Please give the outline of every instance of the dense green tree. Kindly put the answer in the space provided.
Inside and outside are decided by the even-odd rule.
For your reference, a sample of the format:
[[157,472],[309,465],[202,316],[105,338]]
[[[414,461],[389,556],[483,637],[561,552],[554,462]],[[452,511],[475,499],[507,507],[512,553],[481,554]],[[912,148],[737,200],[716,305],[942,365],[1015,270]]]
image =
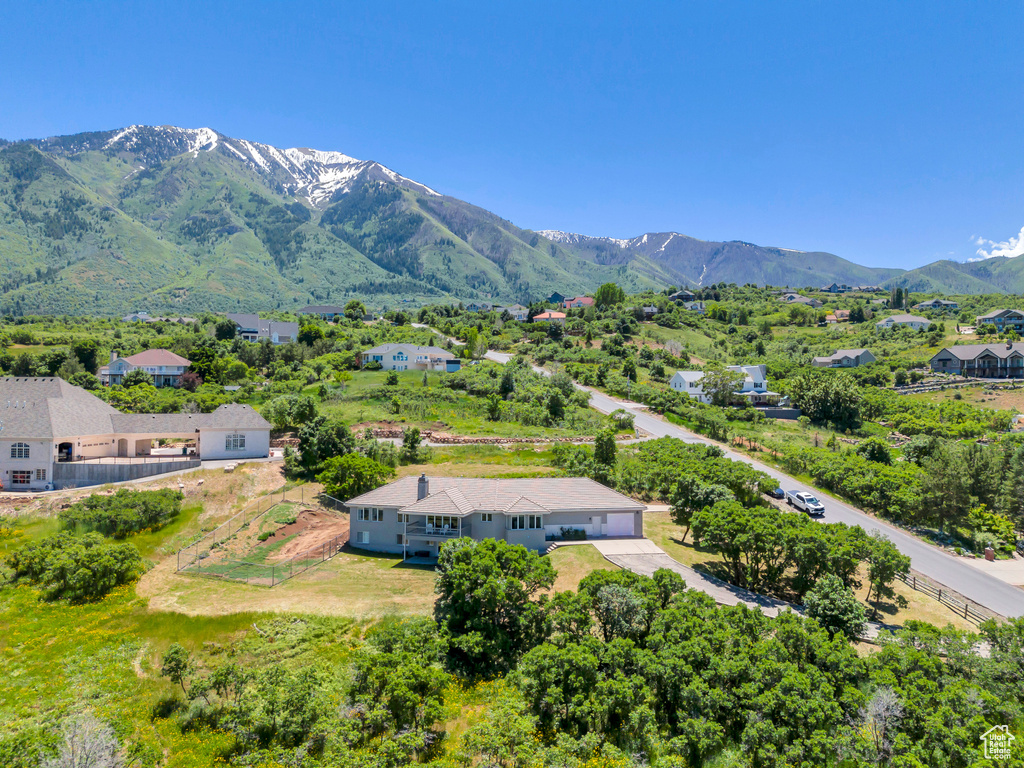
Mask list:
[[906,578],[910,570],[911,561],[909,556],[902,554],[890,540],[878,530],[872,533],[871,549],[868,558],[868,578],[870,586],[867,599],[873,604],[873,615],[877,616],[880,601],[884,599],[893,600],[900,606],[905,606],[906,600],[896,593],[893,586],[897,579]]
[[344,501],[374,489],[384,484],[394,477],[395,470],[369,458],[355,453],[350,453],[328,459],[323,464],[323,469],[317,477],[317,481],[324,485],[325,494]]
[[236,337],[238,326],[234,321],[226,318],[217,321],[214,331],[215,339],[223,341],[230,341]]
[[697,476],[688,475],[680,478],[672,488],[670,500],[670,512],[673,522],[684,527],[683,541],[689,533],[692,517],[694,513],[706,507],[713,506],[718,502],[731,500],[735,498],[732,492],[726,486],[701,481]]
[[307,321],[300,328],[296,339],[301,343],[311,346],[320,340],[324,338],[324,333],[322,327],[314,321]]
[[154,381],[152,375],[143,369],[136,368],[127,372],[122,379],[122,386],[127,389],[142,385],[148,385],[152,386]]
[[330,458],[351,453],[355,448],[355,439],[347,425],[338,419],[329,419],[321,415],[317,415],[298,429],[299,448],[299,457],[298,462],[304,472],[310,475],[318,474],[324,467],[325,462]]
[[610,308],[625,301],[625,292],[621,287],[614,283],[605,283],[598,288],[594,295],[595,305],[601,309]]
[[813,422],[834,424],[838,429],[857,428],[861,422],[860,408],[861,396],[858,388],[848,374],[836,374],[828,373],[817,375],[801,375],[794,378],[790,386],[790,393],[793,401]]
[[362,319],[366,314],[366,307],[362,302],[356,299],[352,299],[344,306],[344,314],[346,318],[352,321],[357,321]]
[[544,611],[539,600],[540,593],[552,587],[556,575],[549,560],[521,546],[495,539],[474,540],[463,538],[445,544],[441,549],[437,569],[434,616],[450,639],[449,661],[453,668],[467,674],[485,676],[507,672],[514,668],[520,657],[544,638],[545,628]]
[[857,638],[864,632],[865,612],[853,593],[838,577],[828,574],[821,578],[806,595],[804,602],[808,616],[814,619],[832,635],[840,632],[851,638]]
[[77,341],[73,344],[71,350],[74,356],[85,370],[90,373],[95,373],[98,368],[98,363],[99,345],[96,339],[92,338],[85,338]]

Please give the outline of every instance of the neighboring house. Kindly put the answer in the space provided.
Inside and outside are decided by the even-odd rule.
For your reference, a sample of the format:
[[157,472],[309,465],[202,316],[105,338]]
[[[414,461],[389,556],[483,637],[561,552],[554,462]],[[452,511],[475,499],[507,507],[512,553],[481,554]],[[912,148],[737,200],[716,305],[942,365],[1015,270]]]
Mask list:
[[976,323],[978,326],[987,325],[993,325],[1000,332],[1011,328],[1019,333],[1024,333],[1024,311],[1013,309],[997,309],[976,318]]
[[513,319],[520,322],[524,322],[528,320],[528,308],[518,304],[510,306],[497,308],[496,309],[509,312]]
[[850,310],[839,309],[834,311],[833,314],[837,321],[838,322],[846,322],[850,320]]
[[587,478],[490,479],[453,477],[421,477],[403,478],[344,502],[350,513],[350,544],[361,549],[415,556],[436,557],[441,546],[452,539],[467,537],[477,540],[502,539],[535,551],[545,551],[548,541],[561,537],[564,529],[583,530],[588,538],[607,537],[642,537],[645,505]]
[[494,306],[491,302],[473,302],[465,305],[465,310],[469,312],[490,312]]
[[566,316],[564,313],[555,311],[547,311],[534,316],[533,322],[551,322],[564,325],[566,321]]
[[682,307],[687,310],[704,316],[706,309],[704,301],[690,301],[688,302],[682,302]]
[[875,362],[876,358],[866,349],[841,349],[836,351],[833,355],[826,357],[816,357],[812,359],[812,365],[816,367],[833,368],[843,368],[856,367],[870,363]]
[[934,372],[957,374],[965,377],[988,378],[1024,378],[1024,343],[1004,343],[960,345],[945,348],[932,357],[929,363]]
[[268,339],[275,345],[295,342],[298,332],[298,323],[273,321],[262,319],[256,314],[228,313],[226,317],[238,326],[236,334],[244,340],[252,342],[257,342]]
[[838,321],[836,315],[830,313],[825,316],[825,320],[826,324],[836,324]]
[[578,308],[594,306],[595,302],[594,298],[585,296],[579,296],[571,298],[566,298],[562,303],[562,307],[565,309]]
[[832,283],[831,285],[825,286],[821,289],[824,292],[836,294],[848,292],[852,290],[851,286],[844,284]]
[[448,372],[460,369],[460,361],[454,354],[444,349],[432,346],[423,346],[406,343],[388,343],[371,348],[361,353],[360,358],[362,367],[374,361],[379,363],[384,370],[424,370]]
[[553,292],[547,299],[547,302],[551,304],[557,305],[561,305],[566,298],[565,296],[557,292]]
[[194,323],[196,319],[189,317],[175,317],[151,316],[145,311],[127,315],[122,318],[122,322],[172,322],[181,324]]
[[786,293],[780,299],[787,304],[801,304],[813,308],[819,308],[823,305],[821,301],[795,293]]
[[[1,377],[0,382],[0,483],[4,490],[41,490],[52,484],[55,488],[131,480],[140,466],[152,468],[158,463],[113,462],[114,457],[127,458],[151,455],[154,440],[173,439],[194,443],[194,452],[188,459],[219,459],[268,457],[270,424],[248,405],[224,404],[210,414],[124,414],[83,389],[54,377]],[[73,481],[67,479],[73,467]]]
[[344,317],[344,307],[328,305],[312,305],[299,310],[297,314],[304,315],[312,315],[317,316],[326,321],[332,321],[338,317]]
[[653,305],[643,306],[642,311],[644,315],[644,320],[651,320],[659,311],[658,307]]
[[[741,374],[742,378],[738,389],[733,392],[735,397],[744,399],[755,405],[777,404],[782,396],[777,393],[769,391],[767,387],[766,366],[762,364],[749,366],[728,366],[726,370]],[[669,384],[671,388],[699,401],[706,404],[710,403],[710,397],[704,392],[703,385],[704,372],[695,371],[677,371],[670,380]]]
[[922,310],[953,311],[960,309],[958,303],[954,301],[944,300],[935,298],[927,301],[921,302],[913,306],[913,309]]
[[117,351],[111,352],[110,363],[99,368],[99,378],[103,385],[119,385],[123,383],[124,378],[130,371],[140,369],[150,374],[156,387],[179,386],[181,377],[191,364],[189,360],[165,349],[152,349],[124,358],[119,357]]
[[692,302],[696,300],[696,296],[693,292],[683,289],[669,295],[669,299],[677,303],[681,303]]
[[898,314],[886,318],[876,324],[877,329],[891,328],[898,325],[912,328],[916,330],[927,329],[932,325],[931,321],[926,318],[909,314]]

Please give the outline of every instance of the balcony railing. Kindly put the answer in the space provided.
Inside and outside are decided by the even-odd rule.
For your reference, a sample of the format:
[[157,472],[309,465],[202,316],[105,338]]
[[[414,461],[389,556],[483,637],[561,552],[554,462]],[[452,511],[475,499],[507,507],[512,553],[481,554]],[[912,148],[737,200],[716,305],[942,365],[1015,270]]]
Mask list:
[[438,538],[447,539],[470,535],[471,525],[468,521],[461,521],[461,526],[457,520],[455,526],[436,526],[428,525],[423,521],[416,521],[407,524],[405,532],[410,538]]

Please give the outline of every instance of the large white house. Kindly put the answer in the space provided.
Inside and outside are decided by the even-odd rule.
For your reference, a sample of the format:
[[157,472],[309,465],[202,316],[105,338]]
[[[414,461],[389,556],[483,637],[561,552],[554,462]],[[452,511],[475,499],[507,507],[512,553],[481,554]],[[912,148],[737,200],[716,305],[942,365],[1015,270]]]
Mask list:
[[[755,405],[778,402],[781,396],[777,393],[769,391],[767,387],[766,366],[762,365],[728,366],[726,370],[740,374],[742,378],[739,388],[733,392],[735,397],[745,399]],[[706,404],[711,403],[710,396],[705,393],[703,387],[704,372],[696,371],[677,371],[670,380],[669,385],[673,389]]]
[[494,538],[542,551],[549,540],[561,538],[566,529],[585,532],[587,538],[604,537],[639,537],[643,535],[643,513],[645,505],[587,478],[490,479],[455,477],[421,477],[403,478],[344,502],[350,514],[350,543],[355,547],[375,551],[435,557],[444,542],[464,536],[479,540]]
[[125,377],[130,371],[140,369],[152,375],[154,385],[158,387],[179,385],[182,376],[191,364],[189,360],[165,349],[152,349],[127,357],[119,357],[117,351],[111,352],[110,363],[99,368],[99,378],[103,385],[121,385]]
[[243,459],[269,456],[270,424],[248,405],[226,404],[207,414],[124,414],[88,392],[57,377],[0,377],[0,483],[4,490],[41,490],[49,486],[57,487],[90,485],[131,479],[183,467],[161,467],[162,459],[173,460],[171,456],[157,457],[153,451],[154,440],[169,438],[191,445],[191,450],[177,459],[197,466],[200,459]]
[[905,313],[890,316],[876,323],[877,329],[883,329],[892,328],[896,326],[902,326],[911,328],[915,330],[926,330],[932,325],[931,321],[923,317]]
[[371,363],[379,363],[382,369],[399,371],[410,370],[453,371],[460,369],[460,361],[452,352],[433,346],[423,346],[405,343],[391,343],[376,346],[361,353],[360,358],[363,367]]

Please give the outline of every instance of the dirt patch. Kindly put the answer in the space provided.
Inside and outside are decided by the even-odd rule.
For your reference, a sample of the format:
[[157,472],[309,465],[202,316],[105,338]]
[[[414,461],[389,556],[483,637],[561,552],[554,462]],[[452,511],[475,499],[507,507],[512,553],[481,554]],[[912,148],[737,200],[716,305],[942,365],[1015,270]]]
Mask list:
[[349,529],[348,517],[321,510],[305,509],[296,515],[295,522],[280,527],[259,546],[266,547],[294,536],[293,538],[267,557],[265,561],[273,563],[285,561],[305,551],[325,544],[340,536],[347,540]]

